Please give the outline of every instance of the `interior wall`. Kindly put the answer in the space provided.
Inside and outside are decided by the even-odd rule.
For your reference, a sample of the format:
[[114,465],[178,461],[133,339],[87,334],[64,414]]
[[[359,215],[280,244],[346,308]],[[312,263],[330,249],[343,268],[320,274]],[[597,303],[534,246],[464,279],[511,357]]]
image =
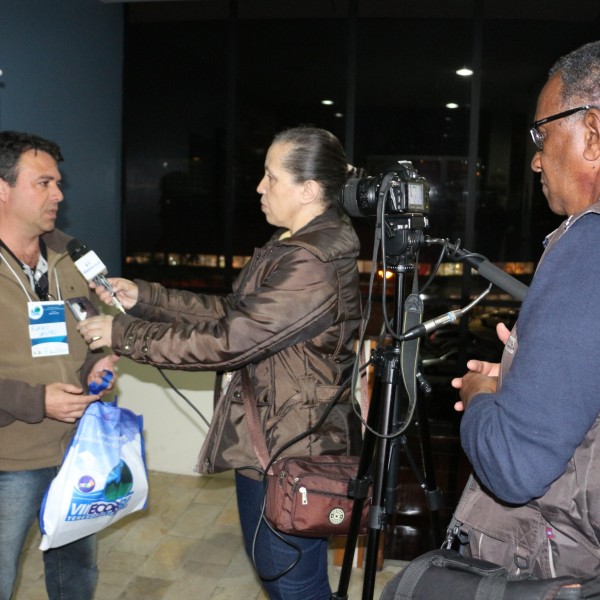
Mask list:
[[[194,469],[199,452],[209,427],[201,417],[164,379],[156,368],[148,365],[141,365],[123,357],[117,363],[118,372],[117,399],[119,405],[141,415],[144,421],[144,436],[147,468],[151,470],[188,475],[194,475]],[[214,373],[174,371],[164,371],[167,377],[194,407],[201,412],[205,419],[210,423],[213,413],[213,389],[215,377]]]
[[64,182],[65,199],[60,208],[58,226],[86,243],[95,250],[112,274],[117,274],[121,266],[121,143],[123,35],[123,5],[108,5],[95,0],[2,0],[0,23],[0,128],[31,132],[56,141],[60,145],[65,159],[61,166]]

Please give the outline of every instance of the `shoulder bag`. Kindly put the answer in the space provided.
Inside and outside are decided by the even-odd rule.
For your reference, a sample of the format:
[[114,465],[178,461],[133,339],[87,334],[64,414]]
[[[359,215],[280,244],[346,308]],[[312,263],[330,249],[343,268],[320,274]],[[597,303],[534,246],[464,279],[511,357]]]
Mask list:
[[247,370],[242,368],[242,390],[248,426],[256,454],[265,472],[266,490],[265,517],[272,526],[286,534],[309,537],[322,537],[348,534],[355,497],[364,499],[359,533],[366,533],[371,499],[367,484],[350,487],[357,477],[360,458],[356,456],[339,455],[284,457],[274,461],[270,459],[258,413],[255,397],[251,387]]

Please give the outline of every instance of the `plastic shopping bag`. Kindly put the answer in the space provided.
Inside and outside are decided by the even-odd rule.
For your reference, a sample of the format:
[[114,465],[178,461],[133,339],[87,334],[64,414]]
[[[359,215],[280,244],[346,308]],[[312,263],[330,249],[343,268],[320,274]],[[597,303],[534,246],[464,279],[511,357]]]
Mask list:
[[43,535],[40,549],[45,550],[66,544],[101,530],[129,514],[145,508],[147,499],[148,484],[142,433],[143,419],[129,410],[118,407],[115,402],[96,401],[89,405],[80,420],[74,437],[65,455],[64,461],[57,475],[50,485],[43,500],[40,513],[40,527]]

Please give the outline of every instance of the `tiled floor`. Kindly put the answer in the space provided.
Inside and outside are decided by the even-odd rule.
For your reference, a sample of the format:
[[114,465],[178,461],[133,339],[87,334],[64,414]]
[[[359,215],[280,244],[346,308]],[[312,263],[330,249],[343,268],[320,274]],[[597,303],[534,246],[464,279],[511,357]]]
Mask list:
[[[147,510],[124,518],[99,535],[99,579],[95,600],[230,600],[242,598],[246,600],[263,600],[268,597],[262,592],[242,546],[232,476],[200,477],[150,472],[150,496]],[[15,600],[47,600],[43,579],[41,552],[38,548],[40,539],[36,530],[31,530]],[[383,569],[376,574],[374,599],[378,599],[385,583],[407,563],[386,560]],[[359,600],[362,596],[362,569],[353,569],[348,590],[349,600]],[[330,552],[330,579],[333,591],[338,590],[340,567],[333,565],[333,548]]]

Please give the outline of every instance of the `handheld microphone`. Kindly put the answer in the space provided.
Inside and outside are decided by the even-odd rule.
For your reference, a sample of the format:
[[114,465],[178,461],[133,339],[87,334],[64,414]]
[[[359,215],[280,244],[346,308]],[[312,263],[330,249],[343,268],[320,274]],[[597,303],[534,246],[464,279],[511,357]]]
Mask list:
[[121,312],[125,313],[125,309],[116,296],[116,293],[106,278],[107,269],[95,252],[89,249],[86,244],[74,238],[67,243],[67,250],[76,267],[88,282],[93,280],[96,285],[104,286],[111,294],[113,305],[117,307]]

